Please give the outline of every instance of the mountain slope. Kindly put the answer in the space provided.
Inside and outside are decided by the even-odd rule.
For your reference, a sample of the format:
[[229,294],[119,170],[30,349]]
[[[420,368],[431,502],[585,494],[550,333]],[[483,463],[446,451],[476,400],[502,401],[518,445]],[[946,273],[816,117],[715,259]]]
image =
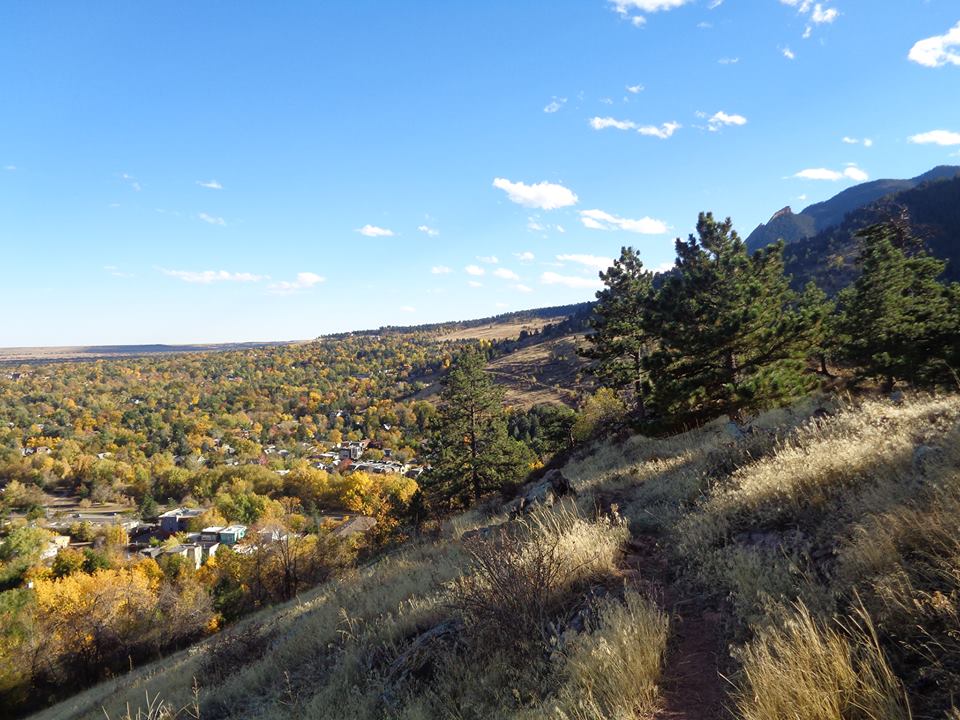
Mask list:
[[788,245],[816,234],[841,223],[847,214],[893,194],[916,188],[926,183],[954,178],[960,175],[960,166],[939,166],[913,179],[884,179],[863,183],[847,189],[828,200],[808,206],[799,214],[793,213],[789,207],[776,213],[768,223],[759,225],[746,239],[747,247],[752,251],[782,239]]
[[948,262],[944,280],[960,282],[960,176],[953,179],[926,183],[916,187],[881,199],[849,213],[840,224],[820,232],[814,236],[786,245],[784,256],[787,272],[792,275],[795,287],[801,287],[812,279],[831,296],[854,280],[857,274],[856,264],[858,243],[856,233],[862,228],[900,215],[901,211],[907,211],[913,232],[922,239],[931,254]]
[[[604,717],[719,717],[724,704],[738,720],[775,717],[838,718],[852,715],[824,712],[824,703],[863,710],[864,716],[890,718],[924,717],[956,717],[954,698],[960,696],[960,563],[955,532],[960,515],[960,396],[849,401],[818,397],[755,418],[745,433],[722,419],[678,436],[611,438],[580,449],[560,470],[577,497],[528,516],[511,517],[498,505],[453,520],[439,535],[241,622],[188,650],[101,685],[36,715],[44,720],[117,718],[158,695],[174,709],[192,703],[196,686],[203,720],[224,719],[496,717],[501,718]],[[504,595],[486,594],[483,572],[504,572],[506,581],[540,557],[573,579],[556,586],[545,624],[523,625],[530,598],[523,583],[506,584]],[[731,693],[724,703],[676,697],[677,689]],[[682,672],[694,662],[701,684],[686,683]],[[532,546],[504,545],[504,529]],[[690,631],[702,632],[709,643],[690,643]]]

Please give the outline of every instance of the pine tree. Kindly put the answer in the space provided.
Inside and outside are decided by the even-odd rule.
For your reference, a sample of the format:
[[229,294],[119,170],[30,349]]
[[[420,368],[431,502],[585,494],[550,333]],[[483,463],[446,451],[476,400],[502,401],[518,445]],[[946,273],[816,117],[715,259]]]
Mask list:
[[854,284],[840,294],[841,317],[840,326],[845,337],[843,352],[845,359],[858,367],[862,377],[879,377],[889,391],[899,379],[923,384],[951,380],[956,369],[960,331],[960,311],[957,300],[960,294],[956,286],[947,286],[937,281],[945,268],[945,262],[926,255],[915,238],[905,234],[901,223],[889,221],[868,227],[859,233],[861,244],[860,264],[862,272]]
[[596,293],[597,301],[590,322],[593,332],[587,336],[590,346],[583,352],[584,356],[595,361],[589,368],[603,386],[614,389],[625,395],[639,417],[646,415],[646,397],[651,392],[643,361],[652,348],[652,341],[643,324],[644,308],[653,293],[653,274],[645,269],[637,252],[631,247],[622,247],[620,256],[607,271],[599,273],[606,287]]
[[802,305],[783,272],[782,244],[773,245],[750,256],[729,219],[717,223],[711,214],[700,213],[696,235],[676,242],[677,261],[675,270],[646,308],[645,326],[659,337],[659,345],[647,361],[654,387],[654,400],[660,413],[673,420],[697,419],[725,414],[739,420],[743,414],[787,401],[810,389],[811,382],[804,365],[823,318],[823,304],[818,309],[812,295]]
[[504,390],[494,384],[484,369],[484,358],[475,349],[462,354],[445,379],[437,415],[437,429],[430,441],[429,470],[423,477],[423,487],[433,507],[445,509],[466,506],[471,500],[478,500],[485,494],[520,482],[525,476],[533,459],[531,451],[508,435],[506,415],[503,409]]

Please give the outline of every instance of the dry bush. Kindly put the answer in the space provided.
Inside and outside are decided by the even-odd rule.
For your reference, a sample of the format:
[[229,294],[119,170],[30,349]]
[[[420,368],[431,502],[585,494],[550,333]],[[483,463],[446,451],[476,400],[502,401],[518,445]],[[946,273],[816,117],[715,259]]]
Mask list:
[[565,611],[571,610],[578,597],[574,591],[594,581],[614,575],[617,555],[629,534],[619,518],[600,518],[595,523],[584,519],[573,504],[565,503],[553,509],[539,510],[497,531],[489,538],[472,538],[466,542],[471,562],[470,571],[459,579],[454,592],[453,605],[464,618],[469,630],[499,638],[504,641],[547,643],[563,623]]
[[554,710],[557,716],[566,720],[630,720],[651,715],[656,708],[659,700],[658,684],[668,633],[668,618],[654,603],[634,590],[627,590],[622,603],[607,599],[598,609],[596,620],[589,622],[585,632],[567,642],[565,667],[565,682],[558,696]]
[[886,662],[872,625],[864,615],[859,622],[851,622],[848,633],[817,622],[802,604],[793,616],[786,620],[781,628],[763,630],[742,652],[744,684],[735,701],[742,720],[907,720],[911,717],[902,688]]

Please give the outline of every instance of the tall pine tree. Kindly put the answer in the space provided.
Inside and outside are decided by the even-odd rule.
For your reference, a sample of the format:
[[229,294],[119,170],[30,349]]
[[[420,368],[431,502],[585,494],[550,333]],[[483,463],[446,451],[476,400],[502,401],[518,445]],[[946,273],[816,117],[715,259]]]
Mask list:
[[484,368],[484,357],[475,350],[468,350],[461,356],[445,378],[436,420],[437,429],[430,441],[428,460],[430,468],[421,480],[431,506],[439,510],[448,510],[464,506],[490,492],[503,489],[519,482],[526,476],[534,457],[531,451],[521,443],[509,437],[503,403],[504,391],[494,384]]
[[852,287],[845,289],[840,296],[840,325],[845,341],[842,351],[845,359],[859,368],[861,376],[880,378],[888,390],[899,380],[928,384],[954,380],[960,345],[960,291],[955,285],[947,286],[937,280],[946,267],[944,262],[929,256],[920,248],[919,240],[904,232],[903,223],[893,220],[868,227],[859,233],[861,243],[860,262],[862,272]]
[[676,242],[677,265],[647,309],[644,320],[649,331],[659,336],[659,346],[648,359],[658,412],[672,420],[699,419],[725,414],[740,420],[744,413],[779,404],[801,395],[811,387],[811,379],[805,371],[805,363],[824,313],[816,308],[812,298],[802,305],[784,275],[781,243],[749,255],[729,219],[718,223],[710,213],[700,213],[696,235]]
[[646,414],[646,398],[650,391],[650,385],[647,379],[644,361],[651,350],[655,339],[649,336],[644,326],[644,309],[653,294],[653,273],[645,270],[638,254],[632,247],[622,247],[620,256],[607,271],[599,273],[606,287],[596,293],[597,302],[590,321],[593,332],[586,337],[590,344],[583,352],[584,356],[595,361],[589,369],[604,386],[618,391],[642,419]]

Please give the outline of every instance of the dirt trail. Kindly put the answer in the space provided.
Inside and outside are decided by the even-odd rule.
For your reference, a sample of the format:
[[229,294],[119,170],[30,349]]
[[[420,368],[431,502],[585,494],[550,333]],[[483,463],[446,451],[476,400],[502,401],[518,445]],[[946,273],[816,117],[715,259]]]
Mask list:
[[728,701],[727,690],[729,686],[719,673],[719,662],[724,653],[720,614],[706,605],[701,597],[684,595],[672,581],[666,554],[652,535],[635,536],[628,545],[624,561],[626,574],[635,576],[654,598],[658,599],[670,617],[670,633],[661,683],[664,698],[662,710],[656,714],[655,720],[715,720],[732,718],[731,713],[726,708]]

